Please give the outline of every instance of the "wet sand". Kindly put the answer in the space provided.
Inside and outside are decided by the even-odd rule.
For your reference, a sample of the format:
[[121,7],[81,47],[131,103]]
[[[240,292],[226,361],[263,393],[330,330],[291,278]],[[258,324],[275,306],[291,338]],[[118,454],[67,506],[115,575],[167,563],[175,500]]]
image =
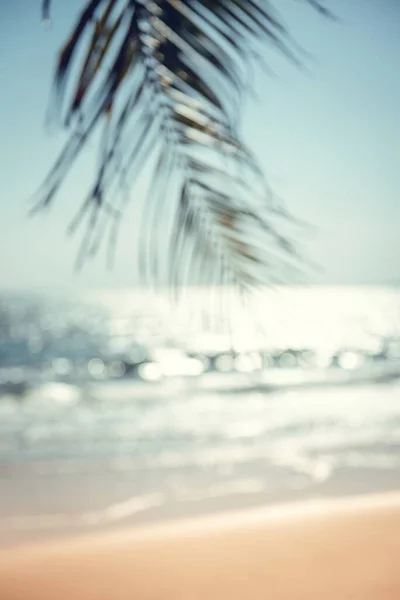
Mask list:
[[84,600],[201,600],[242,600],[246,598],[280,600],[306,599],[311,600],[398,600],[400,596],[400,493],[384,494],[289,505],[276,508],[256,509],[210,517],[201,517],[117,532],[99,533],[89,536],[0,550],[0,600]]

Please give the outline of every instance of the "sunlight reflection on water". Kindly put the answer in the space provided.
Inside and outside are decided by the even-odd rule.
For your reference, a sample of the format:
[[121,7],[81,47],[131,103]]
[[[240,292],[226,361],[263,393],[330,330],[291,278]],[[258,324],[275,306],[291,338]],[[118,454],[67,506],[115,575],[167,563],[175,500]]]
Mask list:
[[[324,288],[286,289],[257,295],[249,306],[230,305],[235,317],[230,331],[207,329],[201,314],[193,309],[202,303],[200,290],[192,289],[178,305],[171,306],[167,295],[120,291],[92,294],[70,300],[32,296],[0,297],[0,483],[3,489],[0,510],[12,516],[19,527],[33,507],[45,524],[72,522],[69,511],[94,524],[170,503],[192,502],[231,495],[280,494],[322,489],[339,478],[344,486],[362,488],[363,482],[356,473],[369,473],[384,486],[400,474],[400,388],[396,378],[400,375],[400,292],[395,289]],[[29,499],[23,491],[29,482]]]

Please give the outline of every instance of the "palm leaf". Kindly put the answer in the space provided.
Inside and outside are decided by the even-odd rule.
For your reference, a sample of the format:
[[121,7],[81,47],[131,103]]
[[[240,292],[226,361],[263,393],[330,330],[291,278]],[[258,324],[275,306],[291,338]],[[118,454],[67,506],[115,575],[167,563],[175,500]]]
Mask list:
[[[83,202],[70,228],[73,232],[86,222],[79,262],[95,255],[108,231],[109,239],[115,242],[123,208],[127,200],[126,181],[133,184],[143,165],[155,156],[154,174],[145,205],[137,245],[138,265],[144,279],[177,285],[192,280],[208,282],[229,281],[244,289],[296,277],[300,258],[291,240],[293,220],[280,208],[265,181],[255,158],[241,140],[238,125],[243,91],[246,87],[248,65],[260,56],[260,43],[269,42],[296,61],[293,45],[280,16],[267,0],[92,0],[86,2],[73,30],[61,50],[55,75],[51,108],[70,132],[70,138],[38,192],[33,210],[53,204],[61,185],[89,139],[99,128],[103,129],[99,166],[88,195]],[[324,15],[330,14],[320,0],[305,0]],[[50,21],[50,0],[42,3],[43,20]]]

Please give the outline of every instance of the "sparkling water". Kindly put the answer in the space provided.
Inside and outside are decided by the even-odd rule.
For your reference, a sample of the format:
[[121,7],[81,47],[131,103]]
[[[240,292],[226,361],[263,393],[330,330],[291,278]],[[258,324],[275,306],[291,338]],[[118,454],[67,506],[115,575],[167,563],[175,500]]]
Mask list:
[[211,297],[208,290],[192,288],[176,303],[169,292],[153,294],[139,290],[89,293],[78,297],[62,298],[52,295],[2,294],[0,304],[0,532],[114,522],[135,515],[178,514],[215,508],[233,500],[240,506],[248,502],[273,501],[313,495],[328,495],[399,487],[400,478],[400,291],[395,288],[309,287],[264,291],[245,303],[235,300],[230,290],[221,289]]

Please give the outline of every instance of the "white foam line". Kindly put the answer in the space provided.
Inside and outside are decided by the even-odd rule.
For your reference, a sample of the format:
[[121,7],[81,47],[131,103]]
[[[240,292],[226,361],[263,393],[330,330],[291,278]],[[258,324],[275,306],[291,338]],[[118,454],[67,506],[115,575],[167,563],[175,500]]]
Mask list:
[[164,500],[162,494],[154,494],[131,498],[122,502],[113,504],[97,511],[89,511],[75,515],[68,514],[42,515],[30,515],[18,517],[0,518],[0,528],[9,529],[45,529],[60,528],[75,526],[81,524],[92,526],[115,522],[120,520],[163,504]]
[[162,535],[166,536],[175,535],[178,531],[182,534],[203,533],[207,535],[211,530],[221,530],[239,527],[244,528],[254,525],[259,526],[263,523],[283,523],[292,519],[297,520],[301,517],[310,518],[332,514],[338,515],[355,514],[365,511],[395,508],[400,509],[400,491],[360,495],[348,497],[312,499],[301,501],[288,502],[276,505],[250,508],[209,515],[204,515],[159,523],[153,523],[135,533],[136,536],[149,537]]
[[[310,517],[332,513],[348,513],[374,509],[400,508],[400,491],[360,495],[347,497],[312,499],[301,501],[288,502],[272,506],[249,508],[210,515],[204,515],[159,523],[154,523],[145,528],[141,533],[146,536],[154,532],[167,534],[179,527],[180,531],[207,531],[214,528],[222,529],[234,525],[247,526],[261,521],[276,522],[285,521],[291,518]],[[33,515],[21,517],[0,518],[0,528],[11,529],[21,529],[25,528],[40,529],[74,526],[81,524],[92,526],[115,522],[151,508],[164,504],[165,500],[161,494],[153,494],[129,499],[123,502],[113,504],[99,511],[90,511],[77,515],[60,514],[56,515]]]

